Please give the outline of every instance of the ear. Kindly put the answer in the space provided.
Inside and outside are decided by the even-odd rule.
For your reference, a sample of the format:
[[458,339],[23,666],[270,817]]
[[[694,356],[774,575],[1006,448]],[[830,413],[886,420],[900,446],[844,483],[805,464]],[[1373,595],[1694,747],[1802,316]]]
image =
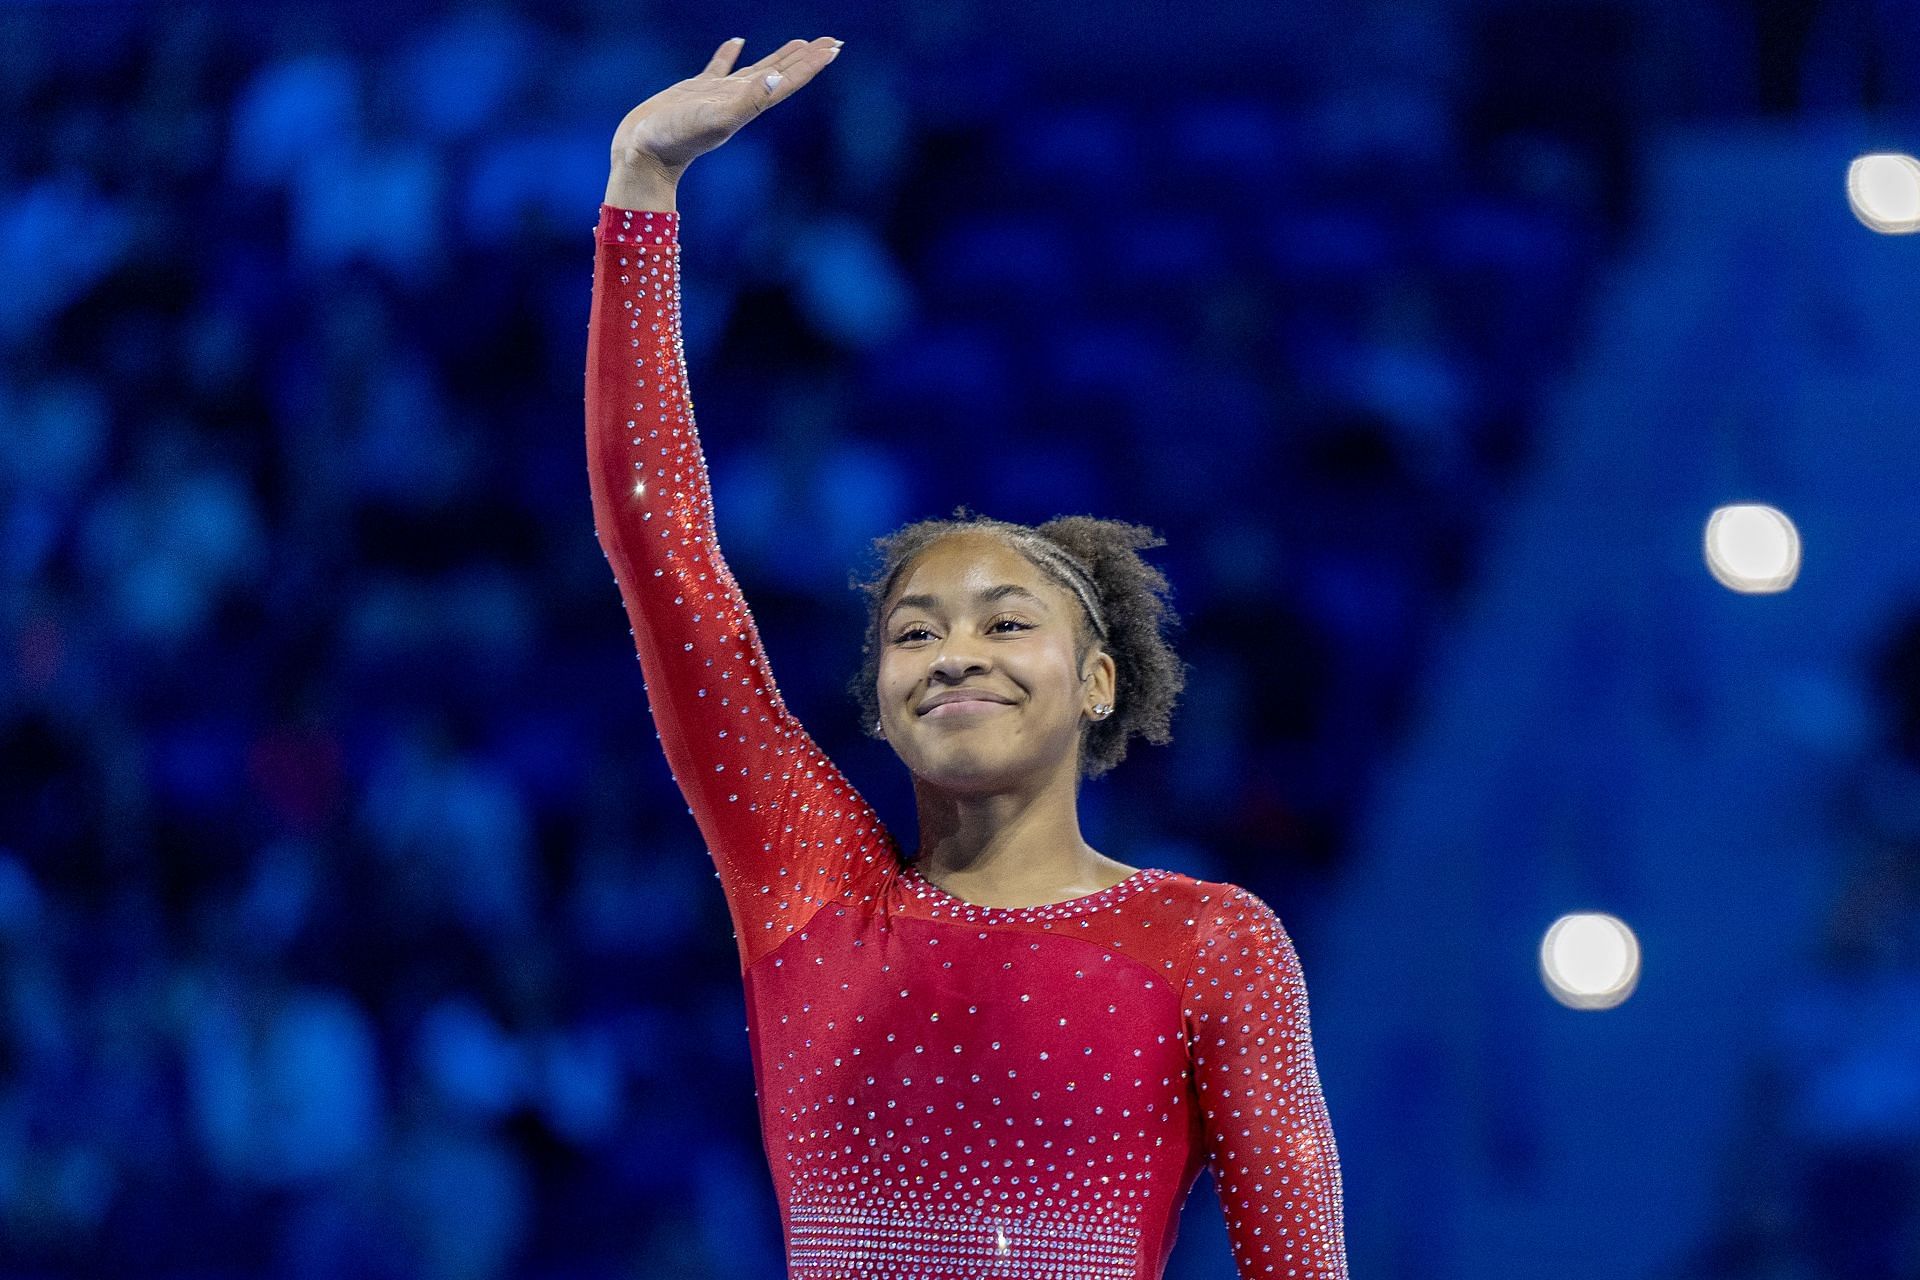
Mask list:
[[1085,704],[1087,708],[1100,704],[1115,705],[1114,695],[1117,685],[1117,667],[1111,656],[1104,649],[1096,649],[1089,659],[1083,683],[1085,687]]

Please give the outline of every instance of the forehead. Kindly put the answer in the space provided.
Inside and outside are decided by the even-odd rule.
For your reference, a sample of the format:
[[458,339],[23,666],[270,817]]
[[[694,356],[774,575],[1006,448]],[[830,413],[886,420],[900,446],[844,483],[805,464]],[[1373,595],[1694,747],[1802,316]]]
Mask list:
[[947,535],[917,555],[897,581],[891,598],[909,594],[930,594],[959,597],[1002,583],[1017,583],[1050,600],[1056,587],[1041,570],[1003,539],[992,534],[971,532]]

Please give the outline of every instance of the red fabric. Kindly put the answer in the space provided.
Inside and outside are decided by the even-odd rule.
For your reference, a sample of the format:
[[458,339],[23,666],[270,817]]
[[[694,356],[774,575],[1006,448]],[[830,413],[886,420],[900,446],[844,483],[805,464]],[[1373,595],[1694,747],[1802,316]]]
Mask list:
[[1185,1196],[1203,1165],[1214,1173],[1241,1277],[1346,1277],[1338,1156],[1314,1062],[1306,987],[1290,937],[1266,903],[1240,887],[1149,867],[1096,894],[1029,909],[975,907],[925,881],[856,790],[789,712],[772,678],[754,622],[715,542],[710,493],[680,346],[678,214],[600,206],[586,388],[588,462],[596,530],[625,604],[658,737],[717,871],[736,932],[765,1144],[783,1221],[790,1274],[800,1280],[858,1276],[903,1280],[972,1276],[1069,1280],[1160,1278]]

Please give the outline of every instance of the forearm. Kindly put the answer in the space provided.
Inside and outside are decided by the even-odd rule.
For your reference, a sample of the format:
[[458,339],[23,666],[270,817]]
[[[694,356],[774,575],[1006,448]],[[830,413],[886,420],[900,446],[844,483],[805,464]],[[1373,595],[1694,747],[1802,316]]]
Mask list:
[[624,209],[677,212],[677,177],[640,161],[612,164],[604,198],[605,203]]

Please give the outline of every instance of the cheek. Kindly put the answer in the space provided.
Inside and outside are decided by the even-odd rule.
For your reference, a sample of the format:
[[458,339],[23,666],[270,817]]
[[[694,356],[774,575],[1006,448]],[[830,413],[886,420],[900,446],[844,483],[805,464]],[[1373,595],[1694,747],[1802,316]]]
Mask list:
[[1064,655],[1034,653],[1031,660],[1008,664],[1008,673],[1024,691],[1030,708],[1045,710],[1049,715],[1059,713],[1062,707],[1072,704],[1077,692],[1070,665],[1071,654]]
[[897,661],[882,660],[878,666],[876,688],[883,703],[896,702],[913,687],[916,677],[909,667]]

